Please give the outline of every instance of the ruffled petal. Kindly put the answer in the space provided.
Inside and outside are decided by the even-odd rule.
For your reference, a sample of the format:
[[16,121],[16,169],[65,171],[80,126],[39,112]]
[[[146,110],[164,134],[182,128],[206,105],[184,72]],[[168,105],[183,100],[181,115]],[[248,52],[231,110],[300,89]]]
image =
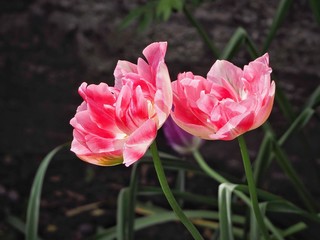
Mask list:
[[149,147],[156,137],[157,131],[157,127],[155,122],[151,119],[147,121],[133,132],[127,139],[127,140],[124,146],[123,156],[124,160],[124,164],[128,167],[129,166],[140,159],[145,153]]

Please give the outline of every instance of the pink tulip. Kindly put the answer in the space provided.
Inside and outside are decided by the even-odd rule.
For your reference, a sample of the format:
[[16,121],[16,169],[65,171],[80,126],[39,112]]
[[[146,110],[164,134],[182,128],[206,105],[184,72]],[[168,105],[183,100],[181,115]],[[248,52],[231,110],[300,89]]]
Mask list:
[[266,54],[245,66],[243,70],[237,67],[228,61],[220,60],[216,61],[207,75],[207,79],[194,75],[190,72],[179,74],[177,80],[172,83],[173,93],[173,109],[171,115],[175,122],[183,129],[189,133],[204,139],[213,140],[231,140],[248,131],[256,128],[263,124],[269,116],[272,108],[275,94],[275,83],[270,81],[271,68],[269,66],[269,56]]
[[145,153],[155,138],[158,130],[163,124],[170,113],[172,105],[172,94],[170,78],[164,59],[167,46],[166,42],[152,43],[144,49],[143,53],[147,62],[139,57],[137,65],[126,61],[119,61],[114,71],[115,81],[115,87],[110,87],[104,83],[97,85],[88,85],[84,82],[79,89],[79,93],[84,100],[78,108],[74,118],[69,122],[74,128],[73,134],[74,138],[72,142],[71,150],[82,160],[98,165],[109,166],[123,163],[128,166],[140,159]]

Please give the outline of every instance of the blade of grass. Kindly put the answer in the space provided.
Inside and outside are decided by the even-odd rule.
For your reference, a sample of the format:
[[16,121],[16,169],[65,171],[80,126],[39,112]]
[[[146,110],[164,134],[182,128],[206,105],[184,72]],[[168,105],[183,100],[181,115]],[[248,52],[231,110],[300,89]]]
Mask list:
[[57,147],[47,154],[45,158],[42,161],[37,171],[32,185],[27,209],[26,226],[26,240],[34,240],[38,239],[38,228],[39,214],[40,200],[43,182],[46,171],[48,166],[50,162],[57,152],[63,148],[67,144],[64,144]]

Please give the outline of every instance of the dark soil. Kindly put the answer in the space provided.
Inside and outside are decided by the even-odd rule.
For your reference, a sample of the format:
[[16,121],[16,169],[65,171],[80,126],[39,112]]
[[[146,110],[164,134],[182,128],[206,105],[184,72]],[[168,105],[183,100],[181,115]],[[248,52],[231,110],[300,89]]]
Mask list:
[[[43,157],[53,148],[72,139],[72,128],[68,124],[81,100],[76,90],[83,81],[90,83],[106,82],[113,86],[113,71],[118,58],[135,62],[145,46],[154,41],[168,41],[167,63],[173,80],[178,72],[189,71],[205,75],[215,59],[182,13],[176,13],[165,23],[156,23],[144,31],[138,32],[135,24],[119,32],[118,26],[127,13],[143,1],[59,0],[14,0],[0,2],[0,78],[2,82],[0,89],[0,202],[1,206],[0,225],[0,239],[23,239],[23,235],[9,225],[5,220],[8,213],[25,220],[26,208],[33,177]],[[42,194],[39,231],[42,239],[83,239],[95,233],[98,228],[114,226],[116,222],[116,198],[121,188],[129,185],[131,168],[122,167],[104,168],[90,165],[78,160],[70,151],[66,150],[57,155],[50,165],[45,180]],[[315,20],[307,0],[297,0],[293,5],[276,35],[269,49],[270,59],[276,81],[293,105],[297,114],[312,92],[320,83],[320,27]],[[223,48],[239,25],[247,31],[259,48],[266,37],[278,4],[278,0],[238,1],[219,0],[205,2],[199,7],[191,11],[209,33],[219,49]],[[298,138],[291,139],[285,146],[290,159],[314,196],[319,200],[319,138],[320,134],[319,119],[313,118],[305,130],[311,147],[306,152]],[[237,142],[213,142],[204,144],[202,152],[214,168],[240,178],[243,173]],[[191,239],[181,224],[173,223],[137,232],[136,239]],[[262,187],[277,194],[283,195],[300,204],[290,183],[275,164],[269,176],[263,182]],[[189,176],[188,186],[189,190],[213,196],[217,194],[217,185]],[[270,119],[279,137],[289,125],[276,104]],[[255,158],[261,139],[261,130],[246,134],[251,156]],[[158,184],[151,166],[141,170],[141,184]],[[240,67],[251,60],[246,50],[240,50],[232,61]],[[71,212],[79,207],[93,203],[97,204],[85,211]],[[160,149],[167,150],[167,146],[160,131],[159,141]],[[213,234],[208,230],[203,230],[207,237]],[[313,233],[306,231],[305,239]],[[171,184],[175,178],[169,178]]]

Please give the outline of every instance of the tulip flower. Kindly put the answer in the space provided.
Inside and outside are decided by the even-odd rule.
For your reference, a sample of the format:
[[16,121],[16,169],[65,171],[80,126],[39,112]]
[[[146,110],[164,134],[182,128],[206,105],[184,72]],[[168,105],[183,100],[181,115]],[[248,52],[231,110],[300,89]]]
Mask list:
[[104,83],[98,85],[83,83],[79,89],[79,93],[83,99],[82,103],[78,108],[74,118],[71,119],[70,123],[74,128],[71,149],[80,159],[98,165],[105,166],[109,166],[123,163],[128,166],[140,159],[145,153],[150,145],[156,137],[157,131],[163,124],[170,113],[172,106],[172,92],[170,79],[167,67],[164,61],[167,46],[166,42],[152,43],[144,49],[143,53],[147,61],[139,58],[137,64],[135,64],[125,61],[118,61],[117,65],[114,72],[115,80],[115,86],[111,87]]
[[195,151],[200,147],[203,142],[203,140],[202,139],[188,133],[181,128],[174,122],[170,116],[169,117],[163,126],[164,135],[168,141],[169,145],[177,152],[182,155],[186,155],[191,153]]
[[214,63],[207,75],[207,79],[189,72],[183,73],[178,75],[178,79],[172,83],[173,95],[173,109],[171,115],[174,121],[183,129],[191,134],[204,139],[213,140],[231,140],[248,131],[256,128],[263,124],[269,116],[273,105],[275,93],[275,82],[270,80],[271,69],[269,66],[269,56],[266,54],[244,66],[243,70],[227,61],[219,60]]

